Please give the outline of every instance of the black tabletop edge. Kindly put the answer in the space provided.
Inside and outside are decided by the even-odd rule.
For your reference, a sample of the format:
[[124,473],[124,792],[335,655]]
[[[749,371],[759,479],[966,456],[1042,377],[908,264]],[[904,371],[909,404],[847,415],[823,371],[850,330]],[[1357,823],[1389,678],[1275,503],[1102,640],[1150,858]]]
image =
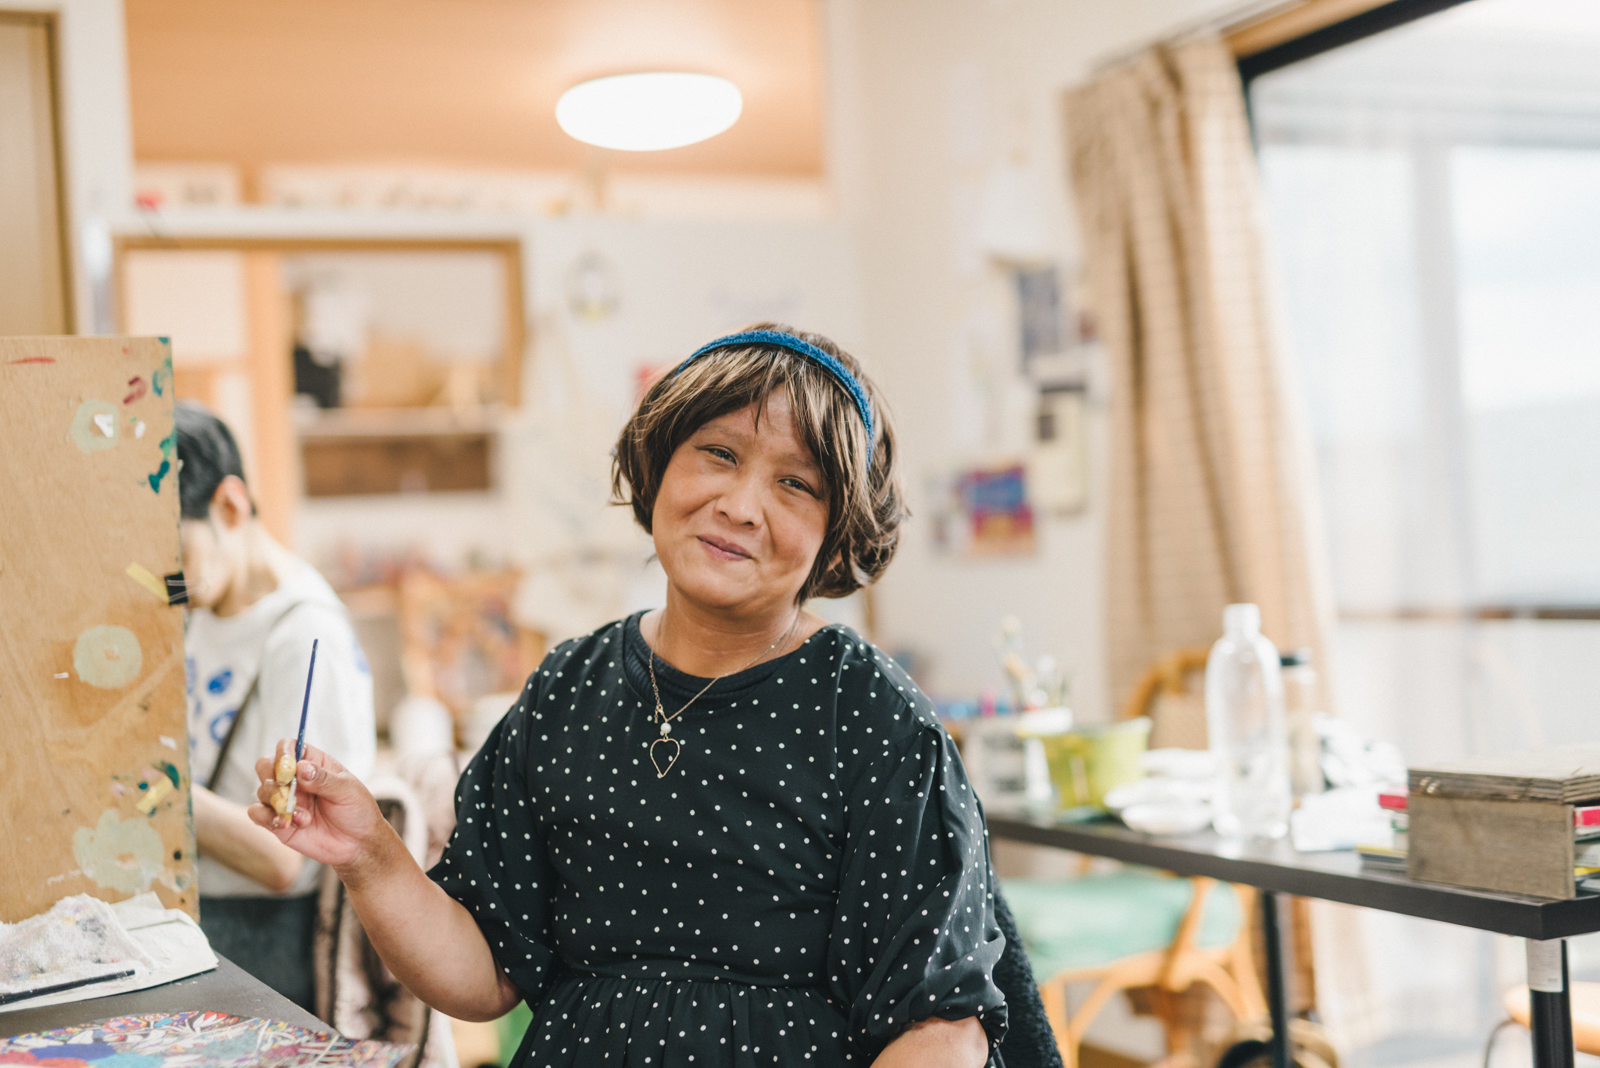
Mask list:
[[320,1033],[337,1033],[334,1029],[218,954],[218,967],[193,976],[141,990],[42,1007],[0,1011],[0,1038],[58,1029],[121,1016],[201,1010],[224,1012],[246,1018],[258,1017],[279,1020]]
[[1287,842],[1228,844],[1209,832],[1182,837],[1148,836],[1115,822],[1061,823],[992,811],[986,816],[991,837],[1043,845],[1168,870],[1181,875],[1210,877],[1263,890],[1344,903],[1520,937],[1547,940],[1600,931],[1600,894],[1554,901],[1418,882],[1402,876],[1363,870],[1354,852],[1298,854]]

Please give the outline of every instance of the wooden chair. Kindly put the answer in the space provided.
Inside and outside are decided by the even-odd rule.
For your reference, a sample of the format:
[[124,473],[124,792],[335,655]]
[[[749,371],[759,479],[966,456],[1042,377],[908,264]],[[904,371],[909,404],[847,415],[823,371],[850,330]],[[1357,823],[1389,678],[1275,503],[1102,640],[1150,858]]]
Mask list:
[[[1165,1032],[1167,1055],[1162,1064],[1174,1067],[1189,1064],[1196,1031],[1179,998],[1196,983],[1206,983],[1241,1022],[1264,1016],[1267,1010],[1253,955],[1251,932],[1256,894],[1253,889],[1132,869],[1112,876],[1088,876],[1062,881],[1006,880],[1005,893],[1041,980],[1040,992],[1066,1066],[1075,1068],[1080,1043],[1091,1021],[1116,993],[1143,989]],[[1204,708],[1195,680],[1203,678],[1206,649],[1184,649],[1163,658],[1143,676],[1118,717],[1152,716],[1152,746],[1205,747]],[[1120,912],[1125,944],[1107,938],[1101,946],[1076,945],[1070,927],[1096,923],[1092,915]],[[1070,1016],[1065,992],[1069,984],[1087,981],[1096,985]]]
[[[1600,982],[1575,982],[1570,984],[1569,997],[1572,1016],[1572,1029],[1575,1051],[1583,1054],[1600,1055]],[[1531,1026],[1530,999],[1528,987],[1518,987],[1508,991],[1503,1002],[1512,1020],[1526,1029]],[[1484,1062],[1488,1064],[1488,1050]]]
[[[330,866],[322,871],[313,957],[315,1014],[346,1037],[410,1044],[417,1048],[401,1062],[401,1068],[454,1068],[458,1063],[448,1016],[420,1001],[396,979],[376,953],[337,874]],[[414,791],[404,781],[380,771],[367,783],[380,810],[418,864],[426,864],[427,829],[422,806]]]
[[[1167,943],[1062,968],[1053,961],[1049,939],[1041,939],[1028,947],[1040,974],[1051,973],[1040,985],[1041,996],[1065,1064],[1073,1068],[1086,1029],[1115,993],[1149,987],[1151,1005],[1165,1027],[1168,1065],[1186,1064],[1195,1033],[1175,998],[1199,981],[1209,985],[1239,1020],[1264,1015],[1266,1008],[1251,955],[1248,920],[1255,900],[1255,891],[1202,878],[1185,879],[1140,872],[1106,876],[1089,876],[1057,884],[1057,892],[1043,891],[1049,908],[1102,912],[1112,903],[1151,914],[1147,921],[1130,925],[1143,931],[1129,933],[1136,945],[1142,932],[1146,946],[1153,941],[1146,928],[1168,926],[1176,916],[1177,930]],[[1027,915],[1035,904],[1025,881],[1007,881],[1006,896],[1028,943],[1030,927],[1037,932],[1044,925]],[[1069,1016],[1066,992],[1068,984],[1093,980],[1092,991]]]
[[1147,715],[1152,721],[1150,748],[1173,747],[1191,749],[1206,749],[1208,745],[1203,690],[1204,671],[1209,652],[1207,648],[1191,647],[1178,650],[1163,657],[1144,673],[1119,711],[1118,718],[1125,720]]

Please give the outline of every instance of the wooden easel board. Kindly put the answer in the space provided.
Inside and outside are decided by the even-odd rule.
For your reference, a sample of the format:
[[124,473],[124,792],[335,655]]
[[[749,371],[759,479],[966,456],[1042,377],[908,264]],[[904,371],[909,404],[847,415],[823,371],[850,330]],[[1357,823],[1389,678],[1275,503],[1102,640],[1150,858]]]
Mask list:
[[167,905],[197,915],[195,849],[190,804],[182,609],[169,605],[164,578],[179,572],[178,503],[170,348],[161,338],[0,338],[0,472],[6,476],[0,523],[0,918],[11,923],[42,911],[64,896],[85,892],[113,902],[153,889]]

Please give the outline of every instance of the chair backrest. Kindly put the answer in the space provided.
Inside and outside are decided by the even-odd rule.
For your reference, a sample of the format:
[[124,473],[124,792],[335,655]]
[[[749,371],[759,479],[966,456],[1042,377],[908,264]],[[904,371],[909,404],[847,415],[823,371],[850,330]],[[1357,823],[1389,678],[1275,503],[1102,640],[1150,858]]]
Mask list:
[[1198,647],[1179,649],[1161,658],[1145,672],[1120,710],[1119,719],[1148,716],[1152,722],[1149,748],[1171,747],[1202,750],[1208,747],[1204,701],[1204,672],[1209,650]]
[[[315,1014],[347,1037],[415,1044],[417,1048],[403,1063],[404,1068],[418,1068],[442,1061],[438,1046],[449,1037],[431,1035],[434,1018],[427,1006],[409,992],[387,969],[368,940],[341,881],[331,867],[325,868],[319,899],[319,917],[314,944]],[[428,831],[421,801],[407,783],[391,775],[378,775],[368,785],[384,817],[400,835],[408,851],[420,864],[428,849]]]

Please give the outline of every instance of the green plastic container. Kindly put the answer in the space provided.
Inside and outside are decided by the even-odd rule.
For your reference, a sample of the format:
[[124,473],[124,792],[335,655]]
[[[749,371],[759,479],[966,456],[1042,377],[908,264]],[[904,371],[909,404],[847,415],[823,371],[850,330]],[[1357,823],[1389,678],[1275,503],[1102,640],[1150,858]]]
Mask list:
[[1062,809],[1103,808],[1106,794],[1115,788],[1145,777],[1140,759],[1147,748],[1151,722],[1146,716],[1104,725],[1082,727],[1064,733],[1039,736]]

